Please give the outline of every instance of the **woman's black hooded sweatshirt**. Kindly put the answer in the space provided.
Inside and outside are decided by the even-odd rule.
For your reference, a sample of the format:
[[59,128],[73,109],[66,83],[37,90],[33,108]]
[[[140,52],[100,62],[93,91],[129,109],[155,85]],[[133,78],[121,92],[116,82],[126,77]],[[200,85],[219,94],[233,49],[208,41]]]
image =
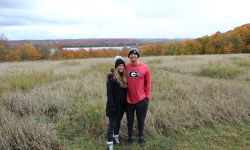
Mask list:
[[106,84],[107,90],[107,95],[106,112],[106,116],[110,117],[114,117],[118,116],[121,112],[122,110],[126,110],[126,104],[127,92],[127,88],[125,88],[121,87],[119,83],[114,79],[114,73],[109,73],[107,76],[107,80]]

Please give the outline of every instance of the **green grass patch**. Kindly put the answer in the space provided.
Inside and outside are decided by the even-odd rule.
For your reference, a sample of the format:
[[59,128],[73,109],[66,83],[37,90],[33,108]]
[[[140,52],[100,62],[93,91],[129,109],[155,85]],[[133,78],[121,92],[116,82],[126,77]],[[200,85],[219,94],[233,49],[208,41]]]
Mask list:
[[114,68],[114,63],[95,63],[91,65],[87,68],[82,69],[81,72],[83,74],[93,72],[106,73],[110,72],[111,68]]
[[231,60],[238,60],[243,58],[237,56],[233,56],[233,57],[228,58]]
[[63,64],[61,65],[68,66],[79,66],[80,64],[80,62],[78,61],[65,61],[61,63]]
[[177,56],[173,57],[175,59],[173,60],[180,61],[185,61],[198,59],[199,58],[195,58],[191,56]]
[[236,66],[245,67],[250,67],[250,59],[238,59],[234,61],[234,64],[238,65]]
[[[222,125],[218,125],[214,127],[206,128],[198,128],[187,130],[186,132],[182,132],[174,133],[168,136],[168,137],[160,135],[145,133],[145,145],[144,149],[149,149],[162,150],[160,149],[169,150],[198,150],[202,149],[207,150],[218,150],[216,149],[225,150],[239,150],[246,149],[244,150],[250,149],[250,123],[245,122],[240,124]],[[88,138],[83,136],[71,141],[66,143],[68,149],[106,149],[106,140],[102,137],[92,138]],[[138,142],[138,138],[136,135],[132,137],[134,141],[132,145],[128,146],[125,146],[126,141],[126,137],[121,137],[122,146],[115,145],[114,149],[123,150],[123,149],[130,150],[135,150],[140,149]]]
[[56,127],[59,138],[60,137],[67,140],[72,141],[76,138],[79,138],[83,136],[81,135],[85,135],[85,137],[92,137],[92,138],[96,137],[100,137],[103,133],[105,126],[105,116],[104,105],[103,103],[99,103],[91,102],[83,101],[85,102],[80,103],[77,105],[72,105],[72,108],[69,109],[67,113],[68,119],[66,120],[60,120],[56,121]]
[[193,150],[198,150],[202,149],[207,150],[218,150],[216,149],[225,150],[233,150],[250,149],[250,124],[248,123],[241,123],[243,124],[225,125],[218,125],[212,128],[207,128],[188,130],[187,132],[183,133],[178,133],[173,135],[161,142],[163,146],[163,148],[165,144],[167,150],[168,149],[172,149]]
[[104,130],[105,126],[103,123],[105,122],[105,117],[104,104],[102,103],[94,103],[88,102],[90,103],[85,104],[85,109],[86,119],[85,123],[87,127],[88,131],[88,132],[95,133],[97,135],[99,135],[103,133],[103,128]]
[[162,59],[151,59],[153,60],[149,60],[148,59],[147,64],[162,64],[163,60],[162,62]]
[[[73,74],[54,74],[53,71],[46,71],[44,72],[36,72],[24,73],[20,73],[14,74],[0,78],[0,97],[4,92],[9,91],[14,91],[18,89],[25,91],[43,83],[53,82],[64,79],[67,77],[74,78],[77,76]],[[1,100],[1,96],[0,98]]]
[[83,135],[80,137],[76,138],[73,140],[69,141],[65,141],[66,147],[67,150],[92,150],[90,149],[95,150],[101,150],[105,149],[105,144],[101,138],[93,138],[87,137]]
[[41,83],[51,81],[54,75],[52,71],[47,71],[49,72],[37,72],[29,73],[13,74],[9,76],[1,78],[0,81],[1,85],[0,90],[0,96],[3,92],[8,91],[12,91],[17,89],[26,90],[30,89],[31,88],[36,85],[41,84]]
[[234,66],[227,66],[213,65],[209,65],[211,66],[207,66],[202,68],[201,69],[197,74],[197,75],[202,76],[214,78],[233,79],[236,78],[239,73],[240,75],[243,71],[239,68]]

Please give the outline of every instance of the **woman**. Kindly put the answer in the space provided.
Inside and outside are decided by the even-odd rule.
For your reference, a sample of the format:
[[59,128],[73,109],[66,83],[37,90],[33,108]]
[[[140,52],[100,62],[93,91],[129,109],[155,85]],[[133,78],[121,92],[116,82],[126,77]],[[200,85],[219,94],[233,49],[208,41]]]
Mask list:
[[115,144],[119,144],[120,143],[119,138],[119,131],[122,118],[124,114],[126,105],[127,87],[127,82],[125,70],[125,63],[122,57],[120,56],[116,56],[115,59],[115,67],[114,71],[112,68],[111,73],[110,72],[107,76],[107,84],[106,82],[107,90],[107,98],[106,111],[106,115],[109,119],[109,123],[107,131],[107,140],[108,148],[109,150],[113,150],[113,140]]

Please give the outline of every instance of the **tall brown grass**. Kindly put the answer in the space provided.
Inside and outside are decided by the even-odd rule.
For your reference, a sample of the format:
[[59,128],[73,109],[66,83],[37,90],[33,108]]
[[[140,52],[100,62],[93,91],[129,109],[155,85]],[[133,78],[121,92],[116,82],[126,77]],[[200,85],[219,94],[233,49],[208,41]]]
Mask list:
[[54,149],[58,149],[56,150],[64,149],[64,145],[57,137],[55,132],[52,127],[47,124],[43,123],[40,118],[36,118],[35,116],[24,117],[20,118],[13,115],[11,112],[1,109],[0,116],[1,131],[0,134],[0,149]]
[[[113,58],[99,59],[78,60],[75,62],[59,61],[37,62],[33,65],[29,62],[24,62],[16,63],[12,70],[4,68],[15,64],[11,63],[0,64],[0,68],[6,71],[15,72],[18,78],[23,74],[22,70],[27,69],[25,73],[27,77],[23,82],[28,85],[24,91],[19,85],[14,88],[5,88],[2,92],[0,106],[1,113],[0,118],[0,149],[67,149],[69,142],[80,138],[92,140],[95,144],[90,147],[97,148],[103,146],[107,121],[105,115],[106,91],[105,83],[106,81],[106,75],[113,66]],[[199,72],[213,62],[219,62],[223,66],[229,66],[238,67],[235,63],[233,57],[245,59],[249,59],[249,55],[237,55],[180,56],[180,58],[172,57],[141,57],[140,60],[147,63],[150,66],[152,79],[152,97],[149,104],[149,109],[146,120],[146,134],[158,134],[166,136],[177,131],[184,131],[193,128],[201,128],[218,124],[237,123],[249,119],[250,105],[250,85],[247,79],[250,75],[249,67],[240,68],[241,71],[236,73],[233,78],[215,78]],[[5,72],[0,74],[0,81],[2,87],[8,85],[13,81],[4,79],[9,79],[11,73]],[[41,76],[38,78],[32,74],[41,72],[53,72],[46,81],[47,76]],[[126,136],[126,122],[125,117],[122,123],[121,135]],[[218,67],[216,73],[222,76],[224,72]],[[50,64],[46,69],[43,64]]]

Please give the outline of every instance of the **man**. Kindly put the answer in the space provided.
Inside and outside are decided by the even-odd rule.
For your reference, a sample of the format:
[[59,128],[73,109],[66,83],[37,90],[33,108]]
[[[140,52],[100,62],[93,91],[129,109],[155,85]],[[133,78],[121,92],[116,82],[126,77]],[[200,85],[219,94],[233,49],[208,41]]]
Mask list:
[[146,116],[149,101],[150,95],[150,89],[151,85],[150,76],[150,71],[148,67],[148,66],[143,63],[138,61],[139,55],[140,57],[139,50],[136,48],[130,48],[128,53],[128,57],[130,60],[130,62],[126,64],[126,68],[128,87],[127,100],[128,104],[127,109],[127,118],[128,136],[127,145],[131,145],[133,141],[132,136],[133,131],[134,115],[136,111],[136,115],[138,124],[139,139],[139,143],[141,147],[144,147],[144,124]]

